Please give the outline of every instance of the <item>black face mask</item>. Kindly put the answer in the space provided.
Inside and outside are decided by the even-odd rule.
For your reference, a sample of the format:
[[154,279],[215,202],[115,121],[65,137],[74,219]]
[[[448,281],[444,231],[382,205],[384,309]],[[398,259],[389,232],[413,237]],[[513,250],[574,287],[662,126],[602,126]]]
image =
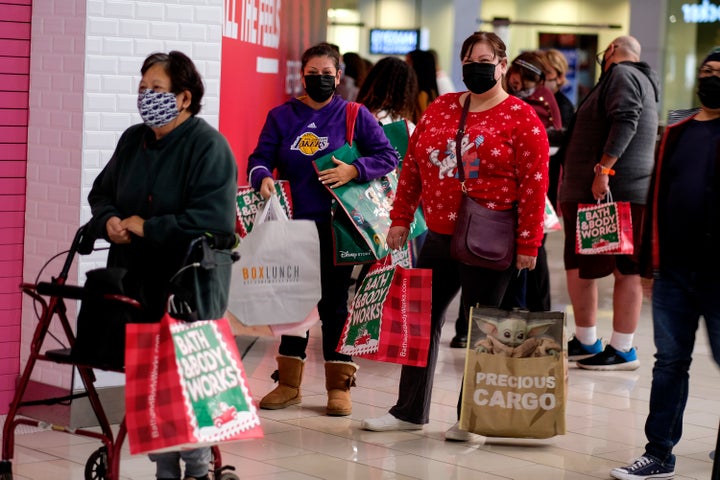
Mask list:
[[697,90],[698,97],[703,106],[710,109],[716,109],[720,108],[720,77],[713,75],[711,76],[699,78],[698,91]]
[[335,81],[336,77],[333,75],[304,75],[305,83],[305,89],[309,97],[316,102],[322,103],[329,99],[333,94],[335,90]]
[[466,86],[472,93],[479,94],[485,93],[493,87],[494,87],[497,82],[495,78],[495,69],[498,64],[473,62],[472,63],[463,64],[463,81]]

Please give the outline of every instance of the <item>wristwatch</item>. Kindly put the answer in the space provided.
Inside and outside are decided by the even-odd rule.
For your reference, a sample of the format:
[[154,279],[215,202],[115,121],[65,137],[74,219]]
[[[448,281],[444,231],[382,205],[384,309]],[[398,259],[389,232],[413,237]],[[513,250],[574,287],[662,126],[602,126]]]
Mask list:
[[610,168],[606,167],[600,163],[599,163],[594,166],[594,171],[595,175],[609,175],[611,176],[615,174],[615,170],[614,170]]

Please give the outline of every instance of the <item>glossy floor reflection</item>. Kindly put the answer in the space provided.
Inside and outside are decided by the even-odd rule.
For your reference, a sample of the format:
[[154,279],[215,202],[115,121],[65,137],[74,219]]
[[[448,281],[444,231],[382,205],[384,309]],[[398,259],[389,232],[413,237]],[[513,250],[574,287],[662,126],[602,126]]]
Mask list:
[[[641,367],[634,372],[590,372],[570,367],[566,435],[544,440],[482,439],[468,444],[445,442],[442,434],[455,422],[455,410],[465,351],[448,348],[454,331],[450,322],[445,328],[436,376],[430,422],[422,431],[374,433],[358,429],[362,418],[383,415],[395,401],[400,366],[359,359],[358,386],[352,390],[354,409],[350,417],[328,417],[324,415],[326,397],[317,326],[313,329],[308,361],[305,368],[302,405],[276,411],[261,410],[265,438],[221,445],[224,462],[235,466],[241,479],[265,480],[350,479],[527,479],[540,480],[609,478],[608,471],[641,455],[645,441],[643,427],[647,409],[654,349],[649,304],[645,303],[636,340]],[[712,464],[708,454],[715,446],[720,406],[720,382],[717,367],[710,356],[704,328],[699,332],[691,374],[690,397],[685,417],[683,439],[677,447],[676,479],[710,479]],[[16,435],[14,480],[83,479],[87,457],[99,446],[94,440],[54,432],[33,430]],[[262,337],[253,342],[247,338],[239,339],[242,349],[250,346],[243,360],[253,394],[259,398],[274,386],[269,374],[275,369],[276,340]],[[568,312],[568,326],[573,327],[572,312],[568,304],[559,246],[562,234],[551,234],[548,245],[552,273],[554,309]],[[121,479],[154,480],[154,468],[145,456],[130,456],[126,445],[121,464]],[[611,325],[609,282],[602,282],[599,334],[609,339]],[[447,321],[452,322],[457,308],[451,305]]]

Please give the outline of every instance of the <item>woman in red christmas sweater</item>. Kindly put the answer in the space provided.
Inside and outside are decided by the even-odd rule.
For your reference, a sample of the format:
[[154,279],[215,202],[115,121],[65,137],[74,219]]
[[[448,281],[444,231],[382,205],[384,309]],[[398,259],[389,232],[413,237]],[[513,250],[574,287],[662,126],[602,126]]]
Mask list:
[[[432,268],[432,333],[427,367],[402,367],[397,404],[385,416],[363,420],[362,428],[373,431],[418,430],[429,421],[430,401],[440,336],[446,308],[460,289],[463,312],[467,316],[471,305],[499,306],[511,278],[520,269],[534,269],[538,250],[543,236],[543,218],[549,147],[545,129],[531,105],[503,91],[502,79],[507,70],[506,46],[496,34],[478,31],[465,40],[461,50],[464,83],[470,92],[450,93],[439,97],[426,110],[412,137],[401,174],[397,194],[391,215],[392,223],[386,241],[391,248],[398,248],[406,242],[415,209],[422,200],[429,232],[418,259],[417,268]],[[460,264],[450,256],[450,243],[462,196],[455,155],[455,142],[462,110],[467,100],[469,105],[461,151],[468,194],[476,201],[493,210],[506,210],[517,206],[518,224],[515,242],[516,263],[503,272]],[[457,424],[445,434],[448,440],[468,440],[471,434],[458,428]]]

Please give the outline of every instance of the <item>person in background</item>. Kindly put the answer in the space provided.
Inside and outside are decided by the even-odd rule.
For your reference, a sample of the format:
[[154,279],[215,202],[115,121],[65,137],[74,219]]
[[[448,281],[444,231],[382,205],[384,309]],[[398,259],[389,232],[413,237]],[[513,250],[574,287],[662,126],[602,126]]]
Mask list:
[[568,128],[575,111],[575,107],[571,100],[562,92],[562,87],[567,84],[567,80],[566,76],[569,66],[566,58],[560,50],[554,49],[549,49],[545,50],[539,50],[536,52],[543,63],[545,75],[545,80],[544,84],[554,95],[560,111],[561,121],[563,128]]
[[438,94],[441,95],[448,93],[452,93],[457,91],[454,84],[452,80],[442,68],[440,63],[438,54],[435,49],[429,49],[428,51],[432,54],[436,67],[436,81],[438,89]]
[[375,64],[366,77],[359,91],[357,101],[366,106],[379,122],[384,125],[403,120],[407,121],[410,136],[416,127],[413,121],[417,116],[418,106],[416,100],[418,93],[418,81],[414,70],[405,62],[396,57],[384,57]]
[[[430,402],[441,331],[447,306],[460,290],[465,317],[472,305],[499,306],[511,277],[517,269],[533,269],[538,248],[542,240],[542,222],[547,176],[548,142],[539,119],[530,106],[505,92],[501,81],[507,67],[506,46],[495,33],[475,32],[464,41],[460,56],[463,66],[463,79],[469,91],[443,95],[430,105],[421,119],[413,135],[403,167],[391,217],[392,222],[387,239],[389,248],[397,249],[407,241],[410,225],[419,202],[423,202],[429,231],[418,260],[418,268],[432,269],[432,286],[431,337],[426,367],[402,366],[397,402],[386,415],[376,418],[366,418],[361,425],[363,429],[374,431],[419,430],[429,419]],[[450,246],[463,191],[456,173],[459,160],[468,172],[465,185],[471,198],[487,207],[497,210],[511,209],[515,203],[523,206],[518,212],[518,225],[514,248],[516,253],[515,263],[502,271],[464,265],[450,256]],[[466,107],[468,111],[462,142],[467,145],[458,160],[455,156],[456,139],[460,127],[462,112]],[[446,433],[446,440],[470,440],[471,434],[458,428],[458,423]]]
[[339,92],[347,101],[356,101],[358,93],[366,74],[366,65],[363,59],[357,53],[351,52],[346,52],[342,57],[344,68],[341,80],[342,87]]
[[[94,236],[110,241],[107,266],[127,268],[124,283],[136,291],[131,296],[140,300],[149,321],[159,321],[165,312],[170,290],[170,280],[183,266],[190,242],[208,233],[215,239],[225,238],[228,244],[221,248],[228,249],[234,242],[237,183],[237,165],[227,142],[220,133],[198,117],[204,92],[203,82],[192,61],[180,51],[150,54],[142,64],[137,104],[143,123],[128,128],[122,135],[110,160],[95,180],[88,197],[93,217],[89,225]],[[195,269],[198,288],[197,306],[199,319],[223,318],[227,303],[232,261],[209,270]],[[185,478],[207,480],[211,454],[210,447],[149,455],[156,464],[158,480],[177,480],[182,479],[180,459],[185,462]]]
[[[316,172],[313,161],[338,149],[346,143],[346,101],[334,93],[341,76],[339,53],[323,42],[304,51],[301,61],[302,81],[307,95],[289,100],[269,112],[255,148],[248,161],[248,177],[253,187],[266,199],[275,192],[273,171],[277,170],[279,179],[289,180],[295,219],[315,220],[320,239],[321,297],[318,307],[321,322],[323,355],[325,362],[326,388],[328,392],[327,414],[333,416],[349,415],[352,411],[350,388],[355,382],[356,365],[350,357],[336,352],[347,314],[348,291],[353,266],[335,266],[332,232],[331,196],[326,187],[334,188],[352,181],[364,182],[381,177],[397,167],[397,156],[376,119],[366,108],[360,108],[355,125],[353,143],[357,145],[362,156],[349,165],[335,158],[336,167]],[[301,402],[301,386],[309,334],[303,337],[282,335],[277,360],[278,368],[272,377],[279,385],[260,400],[259,407],[265,409],[281,409]]]
[[[438,97],[439,93],[436,78],[436,66],[434,58],[430,52],[423,50],[412,50],[406,56],[406,60],[412,67],[415,70],[418,81],[419,91],[418,100],[420,115],[422,115],[428,105]],[[418,117],[415,122],[419,121]]]
[[[559,108],[561,117],[563,134],[569,129],[575,110],[574,104],[571,101],[562,91],[562,87],[567,83],[566,75],[569,67],[567,60],[561,51],[554,49],[546,49],[537,52],[543,62],[545,74],[545,86],[553,93]],[[557,198],[559,186],[559,181],[561,177],[561,164],[562,154],[557,153],[550,155],[548,198],[555,209],[557,209]]]
[[[638,245],[653,165],[658,122],[657,105],[659,98],[659,85],[657,76],[647,64],[640,61],[641,46],[633,36],[619,36],[598,56],[602,72],[598,82],[578,108],[572,128],[567,134],[567,144],[564,150],[563,175],[559,193],[560,209],[564,219],[565,237],[564,259],[568,290],[574,311],[575,335],[567,345],[568,358],[581,368],[595,370],[636,370],[640,365],[632,342],[638,324],[642,302],[642,290],[637,252],[632,255],[576,255],[576,220],[578,205],[607,199],[610,192],[614,201],[631,202],[634,245]],[[597,335],[598,279],[612,274],[614,278],[613,299],[613,330],[610,342],[604,349]]]
[[[418,106],[417,101],[418,89],[417,78],[413,69],[405,62],[396,57],[384,57],[375,64],[368,74],[358,94],[358,102],[364,105],[383,126],[400,121],[406,122],[408,137],[415,131],[415,123],[411,120],[417,117]],[[358,289],[373,264],[369,263],[362,266],[356,282]],[[398,159],[400,163],[403,159]]]
[[[674,477],[676,458],[672,452],[682,435],[683,415],[688,399],[689,373],[700,317],[704,317],[712,354],[716,363],[720,365],[720,282],[717,275],[720,263],[716,250],[720,242],[720,48],[715,48],[703,61],[699,70],[697,94],[702,106],[698,114],[666,128],[661,141],[650,190],[641,247],[641,260],[644,274],[654,279],[652,287],[652,311],[656,352],[652,376],[648,416],[645,425],[647,441],[644,454],[627,466],[611,469],[610,476],[622,480],[662,479]],[[689,249],[688,238],[698,239]]]
[[550,139],[554,139],[557,132],[562,131],[562,122],[559,107],[552,92],[545,85],[545,74],[542,61],[535,52],[523,52],[514,59],[509,67],[506,79],[508,93],[522,99],[533,107],[544,125]]

